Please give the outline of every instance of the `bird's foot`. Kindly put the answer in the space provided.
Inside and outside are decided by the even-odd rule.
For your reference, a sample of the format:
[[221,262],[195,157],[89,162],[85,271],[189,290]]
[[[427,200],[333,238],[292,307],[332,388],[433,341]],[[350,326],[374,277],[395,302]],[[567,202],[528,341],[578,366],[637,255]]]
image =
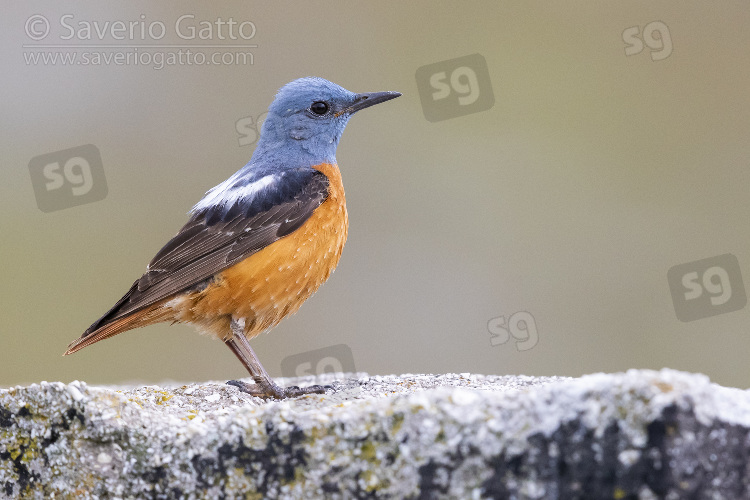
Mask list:
[[291,386],[284,388],[269,380],[262,380],[256,380],[256,384],[250,384],[237,380],[231,380],[226,383],[236,387],[241,391],[256,397],[282,399],[296,397],[308,394],[324,394],[327,389],[331,389],[331,386],[314,385],[306,387]]

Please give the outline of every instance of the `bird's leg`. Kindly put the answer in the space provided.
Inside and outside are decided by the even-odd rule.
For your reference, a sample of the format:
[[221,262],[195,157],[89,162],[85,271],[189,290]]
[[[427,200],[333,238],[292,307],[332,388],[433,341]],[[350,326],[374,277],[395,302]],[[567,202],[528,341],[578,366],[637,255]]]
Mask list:
[[256,384],[252,385],[238,380],[231,380],[226,383],[238,387],[241,391],[258,397],[282,399],[313,393],[323,394],[328,386],[315,385],[303,388],[293,386],[282,388],[274,382],[259,361],[244,333],[244,326],[232,319],[231,323],[232,337],[224,341],[246,368]]

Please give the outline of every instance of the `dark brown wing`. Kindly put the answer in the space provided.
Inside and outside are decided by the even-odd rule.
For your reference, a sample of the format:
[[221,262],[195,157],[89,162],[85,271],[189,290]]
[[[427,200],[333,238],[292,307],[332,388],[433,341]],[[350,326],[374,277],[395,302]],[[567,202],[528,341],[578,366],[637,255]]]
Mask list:
[[115,305],[112,309],[89,327],[74,345],[81,343],[85,338],[115,321],[147,308],[171,296],[199,285],[220,272],[299,228],[326,199],[329,185],[327,177],[315,169],[308,168],[281,172],[274,182],[268,185],[250,201],[241,199],[228,206],[218,205],[194,214],[190,221],[160,250],[149,265],[148,270]]

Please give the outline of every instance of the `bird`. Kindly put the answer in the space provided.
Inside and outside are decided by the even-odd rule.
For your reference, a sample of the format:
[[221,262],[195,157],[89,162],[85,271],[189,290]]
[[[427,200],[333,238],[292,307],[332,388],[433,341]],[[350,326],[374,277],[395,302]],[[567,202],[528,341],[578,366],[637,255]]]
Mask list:
[[224,342],[247,369],[254,383],[233,380],[226,382],[253,396],[280,399],[325,392],[328,386],[282,387],[275,383],[258,359],[249,341],[263,332],[267,332],[298,309],[327,280],[338,264],[348,234],[348,217],[342,178],[336,159],[337,146],[349,119],[358,111],[401,96],[395,91],[354,93],[321,77],[303,77],[290,82],[280,88],[270,106],[255,149],[248,163],[227,179],[209,190],[190,210],[188,222],[157,252],[144,273],[115,305],[71,343],[64,355],[72,354],[92,344],[126,331],[162,322],[184,323]]

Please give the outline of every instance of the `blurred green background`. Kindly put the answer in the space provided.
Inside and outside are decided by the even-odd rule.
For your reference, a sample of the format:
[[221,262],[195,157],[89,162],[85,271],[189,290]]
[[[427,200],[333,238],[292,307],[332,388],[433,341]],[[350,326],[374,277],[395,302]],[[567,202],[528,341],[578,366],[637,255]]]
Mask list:
[[[349,240],[335,275],[298,313],[252,343],[267,370],[279,377],[283,358],[338,344],[350,346],[357,369],[373,374],[462,372],[572,376],[598,371],[669,367],[705,373],[721,384],[748,387],[749,307],[686,322],[676,318],[666,271],[674,266],[728,253],[735,254],[746,279],[750,274],[750,93],[750,10],[745,2],[565,2],[488,2],[480,3],[374,2],[224,3],[46,2],[4,2],[1,25],[3,176],[0,185],[0,221],[2,225],[0,386],[52,380],[110,383],[219,380],[246,376],[229,349],[183,325],[159,325],[132,331],[63,358],[65,347],[120,298],[163,244],[186,222],[186,212],[205,192],[245,164],[255,146],[237,129],[263,114],[279,86],[300,76],[319,75],[356,92],[398,90],[404,96],[353,117],[337,150],[351,216]],[[28,166],[33,157],[90,143],[100,150],[109,193],[103,200],[45,214],[38,208]],[[477,53],[485,58],[496,103],[488,110],[435,122],[425,120],[415,74],[419,67]],[[177,51],[167,45],[253,43],[253,49],[205,48],[195,52],[252,52],[252,64],[198,65],[89,65],[29,62],[30,53],[134,52],[133,44],[161,45],[138,52]],[[168,30],[163,39],[116,40],[109,36],[67,40],[59,19],[68,13],[67,23],[162,22]],[[175,34],[174,21],[187,13],[199,20],[251,21],[257,30],[251,40],[182,40]],[[539,343],[520,351],[514,338],[494,346],[490,330],[521,310],[531,314]],[[632,36],[658,20],[668,29],[651,37],[638,54],[626,55]],[[33,15],[49,20],[50,35],[37,42],[26,33]],[[43,43],[97,47],[41,49]],[[671,40],[668,58],[659,43]]]

